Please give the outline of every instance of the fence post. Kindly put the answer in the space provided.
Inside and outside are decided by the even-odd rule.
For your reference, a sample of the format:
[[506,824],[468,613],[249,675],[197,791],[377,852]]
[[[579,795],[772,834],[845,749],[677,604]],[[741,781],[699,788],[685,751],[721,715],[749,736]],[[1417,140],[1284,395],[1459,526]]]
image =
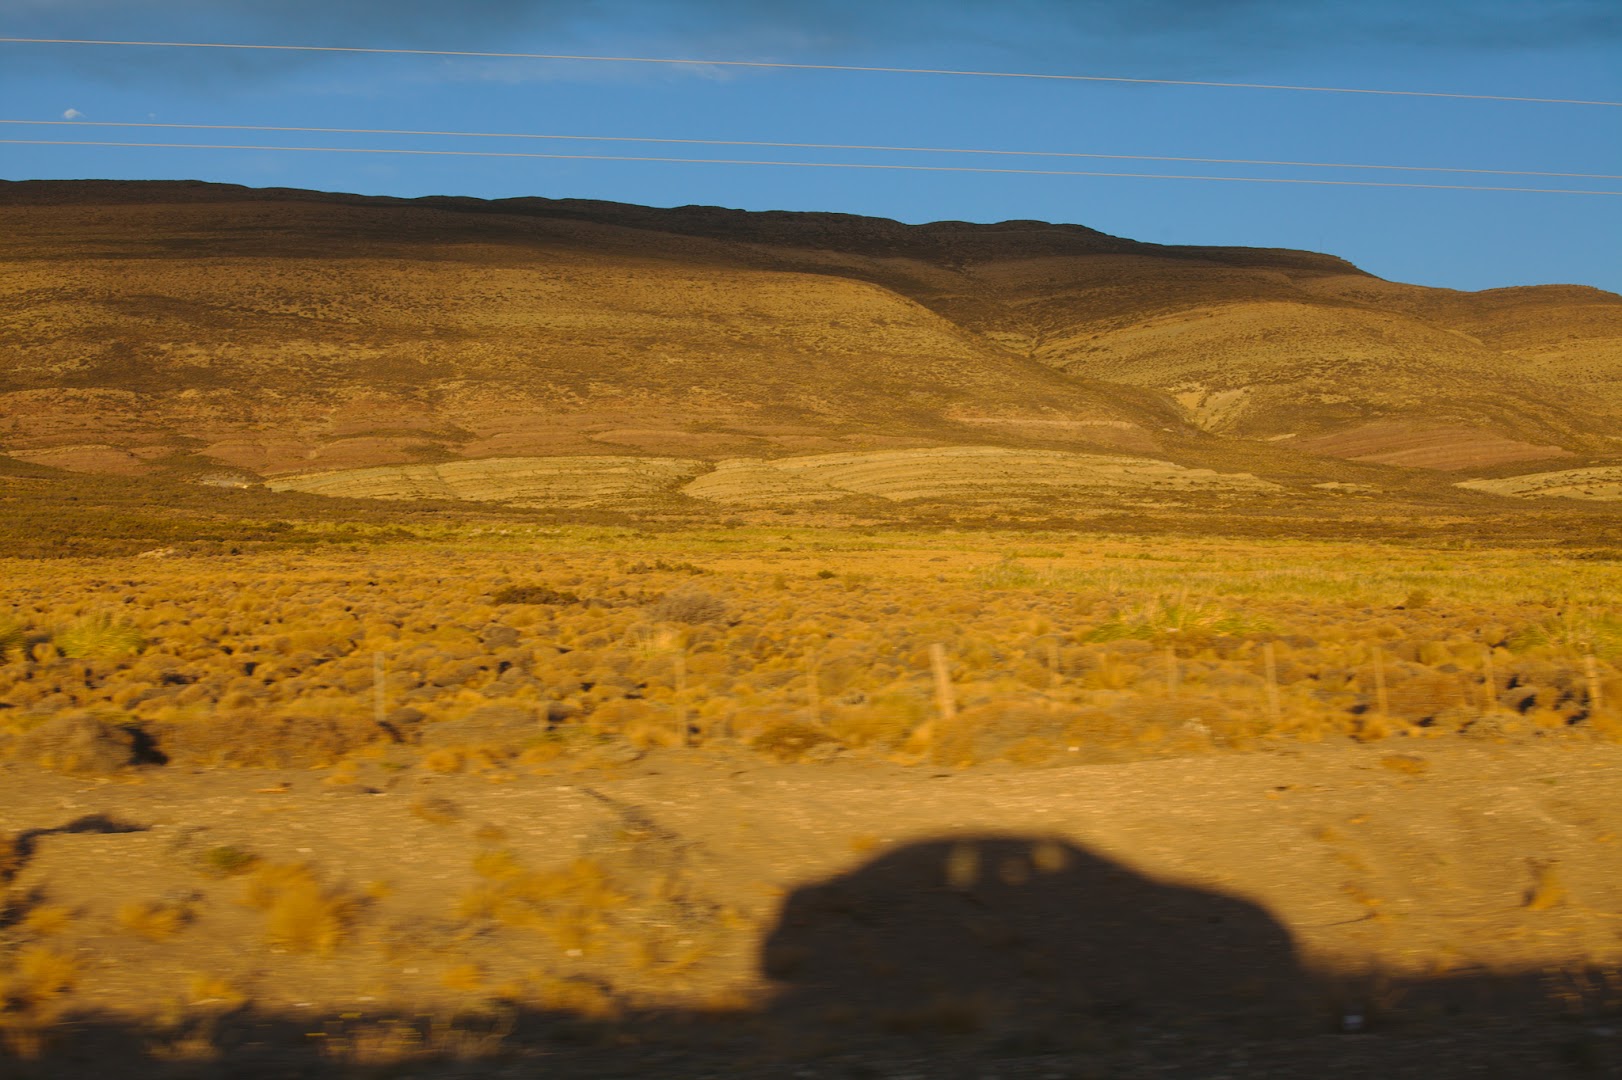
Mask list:
[[807,681],[807,696],[811,722],[815,726],[821,723],[819,658],[817,650],[813,647],[808,649],[805,655],[805,661]]
[[690,745],[687,709],[687,674],[685,654],[685,643],[678,640],[673,656],[674,680],[674,702],[677,725],[678,745],[684,747]]
[[1277,675],[1275,648],[1273,641],[1266,641],[1263,651],[1267,701],[1270,719],[1275,730],[1282,726],[1282,714]]
[[374,650],[373,674],[374,678],[374,720],[380,727],[385,725],[387,715],[385,693],[385,666],[381,650]]
[[956,704],[946,658],[944,644],[934,643],[928,647],[935,681],[937,700],[942,723],[952,723],[956,717]]
[[1382,717],[1389,716],[1389,707],[1383,659],[1383,649],[1376,645],[1373,656],[1374,679],[1378,714]]

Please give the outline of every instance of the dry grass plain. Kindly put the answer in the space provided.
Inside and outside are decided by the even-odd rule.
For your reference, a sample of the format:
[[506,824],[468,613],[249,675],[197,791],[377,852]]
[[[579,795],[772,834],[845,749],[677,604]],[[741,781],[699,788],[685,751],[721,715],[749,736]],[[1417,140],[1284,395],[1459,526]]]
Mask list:
[[1314,252],[1146,245],[1073,225],[937,223],[543,200],[391,199],[181,183],[0,183],[9,228],[0,237],[0,1078],[593,1076],[928,1077],[1504,1076],[1622,1073],[1622,620],[1618,469],[1622,297],[1572,285],[1459,293],[1387,282]]
[[1622,990],[1622,884],[1613,871],[1622,823],[1622,565],[1605,550],[951,529],[769,525],[665,528],[550,523],[449,521],[401,539],[374,525],[333,544],[200,554],[6,561],[0,627],[1,1036],[9,1075],[63,1076],[119,1061],[126,1075],[715,1075],[1308,1076],[1498,1074],[1616,1069]]

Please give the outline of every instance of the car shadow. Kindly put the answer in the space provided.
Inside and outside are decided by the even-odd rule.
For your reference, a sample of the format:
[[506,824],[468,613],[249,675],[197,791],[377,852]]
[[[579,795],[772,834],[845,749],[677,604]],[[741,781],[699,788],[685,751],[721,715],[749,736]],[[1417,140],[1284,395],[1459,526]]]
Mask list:
[[834,879],[800,889],[790,896],[763,947],[763,971],[784,988],[771,1007],[772,1014],[810,1024],[864,1018],[883,1031],[1010,1029],[1029,1031],[1080,1030],[1098,1024],[1210,1021],[1299,1028],[1315,982],[1300,966],[1290,933],[1257,904],[1205,890],[1158,882],[1070,843],[1044,838],[989,834],[909,844]]
[[1607,973],[1572,967],[1560,985],[1588,987],[1577,994],[1554,992],[1542,971],[1405,980],[1311,970],[1286,927],[1256,903],[1208,889],[1160,881],[1070,842],[1036,835],[990,834],[944,837],[899,845],[842,874],[793,890],[761,943],[758,969],[771,990],[751,1007],[728,1010],[656,1009],[601,1019],[506,1001],[458,1017],[277,1015],[244,1008],[158,1029],[102,1015],[56,1016],[34,1033],[0,1012],[0,1076],[30,1080],[64,1077],[476,1077],[544,1072],[550,1078],[613,1076],[1083,1076],[1381,1076],[1528,1075],[1542,1071],[1622,1074],[1622,1054],[1613,1035],[1619,1000]]

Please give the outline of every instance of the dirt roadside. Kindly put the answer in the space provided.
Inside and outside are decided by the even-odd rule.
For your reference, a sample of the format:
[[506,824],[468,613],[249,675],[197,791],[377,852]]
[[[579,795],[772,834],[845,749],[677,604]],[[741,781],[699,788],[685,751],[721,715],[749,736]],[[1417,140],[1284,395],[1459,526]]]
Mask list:
[[[15,839],[0,959],[13,964],[31,948],[73,958],[74,975],[40,1019],[43,1059],[0,1061],[0,1075],[91,1075],[114,1055],[155,1075],[529,1075],[541,1062],[551,1075],[925,1076],[1497,1075],[1621,1069],[1622,959],[1621,748],[1597,745],[1495,745],[1394,740],[1096,766],[956,771],[849,762],[777,766],[723,751],[654,753],[609,769],[450,777],[375,762],[355,777],[309,772],[144,770],[121,782],[84,782],[16,765],[0,766],[0,831]],[[302,873],[312,899],[279,930],[276,888]],[[301,936],[299,918],[332,931]]]

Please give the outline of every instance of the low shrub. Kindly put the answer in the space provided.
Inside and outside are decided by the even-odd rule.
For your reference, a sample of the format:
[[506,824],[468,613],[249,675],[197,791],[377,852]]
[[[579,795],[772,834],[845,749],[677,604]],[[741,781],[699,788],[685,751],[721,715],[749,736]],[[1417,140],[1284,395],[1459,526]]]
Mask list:
[[1557,615],[1524,627],[1509,635],[1507,643],[1512,650],[1521,651],[1543,648],[1578,654],[1589,653],[1608,660],[1622,660],[1622,619],[1610,614],[1592,614],[1566,609]]
[[124,929],[153,941],[166,941],[192,921],[193,915],[189,904],[166,901],[130,901],[120,905],[117,914],[117,922]]
[[474,870],[483,881],[457,899],[456,914],[467,920],[486,920],[533,929],[551,939],[561,949],[587,950],[613,934],[616,923],[609,913],[627,903],[630,897],[611,880],[599,861],[583,857],[553,870],[538,871],[525,868],[508,850],[481,851],[474,861]]
[[65,657],[74,658],[114,659],[137,653],[146,645],[145,635],[127,619],[116,618],[105,613],[88,617],[53,635],[53,642]]
[[297,952],[311,952],[329,956],[342,943],[359,912],[359,899],[340,889],[323,885],[309,867],[300,863],[269,863],[261,865],[247,880],[242,902],[265,913],[268,944]]
[[1135,609],[1119,612],[1087,634],[1083,640],[1096,643],[1127,639],[1161,641],[1174,637],[1182,640],[1219,635],[1237,635],[1266,632],[1272,629],[1266,621],[1231,612],[1213,605],[1183,598],[1173,599],[1158,597]]
[[216,715],[211,718],[151,721],[142,726],[168,760],[180,765],[291,768],[328,766],[345,755],[371,744],[393,741],[390,732],[370,718],[358,715],[329,717],[303,716],[270,716],[248,712]]
[[662,573],[683,573],[696,576],[711,572],[688,561],[672,563],[662,559],[658,559],[651,563],[644,561],[639,561],[625,568],[625,572],[629,574]]
[[1065,751],[1066,729],[1071,717],[1067,712],[1042,703],[1011,701],[997,701],[967,709],[957,714],[953,722],[937,724],[931,747],[931,758],[940,765],[965,766],[997,760],[1011,760],[1023,764],[1034,763]]
[[203,851],[198,860],[199,868],[210,876],[220,878],[234,877],[250,872],[258,866],[261,860],[254,852],[235,845],[219,845]]
[[820,757],[843,746],[839,740],[823,728],[803,722],[782,721],[766,727],[755,736],[750,744],[753,749],[785,763]]
[[695,625],[724,622],[728,615],[728,605],[723,599],[703,590],[679,590],[666,595],[650,609],[649,614],[655,621]]
[[137,742],[135,733],[127,727],[91,715],[79,713],[55,717],[30,730],[18,741],[16,754],[19,758],[67,775],[82,776],[107,776],[134,763]]
[[5,833],[0,833],[0,885],[9,880],[21,866],[22,858],[17,845],[17,838]]
[[80,972],[77,960],[71,954],[42,946],[30,946],[10,958],[5,970],[0,970],[0,1052],[22,1059],[38,1058],[45,1046],[46,1034],[66,1008],[68,995],[78,981]]
[[506,586],[491,595],[491,602],[498,605],[524,604],[535,605],[554,605],[558,606],[579,604],[581,600],[578,595],[542,584]]
[[0,662],[4,662],[13,655],[23,653],[28,641],[25,622],[15,617],[8,615],[0,615]]

